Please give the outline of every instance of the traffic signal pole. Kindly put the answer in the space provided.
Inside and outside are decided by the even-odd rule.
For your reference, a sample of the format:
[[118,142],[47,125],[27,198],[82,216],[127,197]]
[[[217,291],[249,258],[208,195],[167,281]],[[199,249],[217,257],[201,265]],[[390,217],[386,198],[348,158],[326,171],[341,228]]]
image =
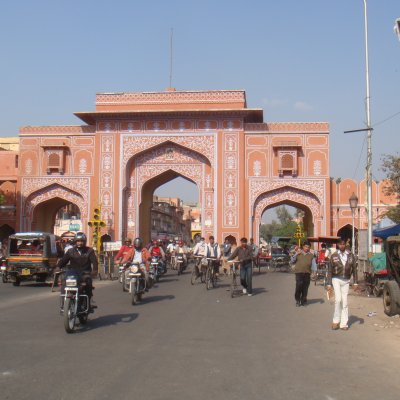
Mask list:
[[98,255],[99,255],[100,251],[101,241],[101,228],[105,227],[106,226],[106,222],[105,221],[101,219],[101,207],[99,206],[93,209],[93,218],[88,222],[88,226],[92,228],[92,245],[95,249]]

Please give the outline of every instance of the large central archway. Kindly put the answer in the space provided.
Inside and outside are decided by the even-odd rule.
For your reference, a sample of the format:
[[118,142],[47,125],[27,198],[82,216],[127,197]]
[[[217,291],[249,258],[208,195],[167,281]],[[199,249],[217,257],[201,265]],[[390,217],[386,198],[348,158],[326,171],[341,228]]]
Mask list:
[[125,190],[123,213],[123,236],[133,237],[140,236],[145,242],[150,240],[151,229],[150,224],[150,213],[153,201],[154,190],[161,185],[179,176],[184,178],[196,184],[199,190],[199,201],[203,217],[202,234],[214,234],[214,207],[215,201],[212,180],[212,167],[208,158],[193,150],[169,141],[165,142],[139,154],[131,158],[126,171],[128,185]]

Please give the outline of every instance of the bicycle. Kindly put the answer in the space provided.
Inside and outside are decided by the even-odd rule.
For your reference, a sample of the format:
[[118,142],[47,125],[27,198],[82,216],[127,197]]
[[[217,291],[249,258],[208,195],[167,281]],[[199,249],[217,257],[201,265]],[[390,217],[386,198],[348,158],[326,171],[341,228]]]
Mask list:
[[[195,260],[195,264],[193,267],[191,278],[191,285],[194,285],[197,279],[200,278],[200,282],[203,283],[205,283],[205,274],[202,269],[201,262],[201,260],[205,257],[196,255],[193,257],[197,260]],[[199,272],[199,274],[197,274],[196,267],[196,262]]]
[[216,287],[217,283],[217,279],[213,262],[218,261],[217,258],[213,257],[206,257],[206,258],[208,262],[205,281],[206,281],[206,289],[209,290]]
[[234,298],[236,294],[240,289],[240,274],[238,266],[241,262],[238,260],[231,260],[227,262],[232,264],[231,268],[232,276],[230,287],[231,297],[232,298]]

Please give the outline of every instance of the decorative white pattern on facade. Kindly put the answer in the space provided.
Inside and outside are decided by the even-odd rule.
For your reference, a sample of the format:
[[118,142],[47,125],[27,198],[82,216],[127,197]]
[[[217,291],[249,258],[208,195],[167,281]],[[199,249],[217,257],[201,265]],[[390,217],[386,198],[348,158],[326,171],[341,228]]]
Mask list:
[[87,169],[87,163],[86,159],[82,158],[79,161],[79,172],[82,174],[86,173]]
[[239,137],[238,133],[224,133],[224,150],[223,154],[224,160],[224,171],[223,176],[225,177],[224,181],[223,196],[224,200],[223,207],[223,224],[225,227],[234,228],[238,227],[239,205],[237,199],[239,198],[238,187],[238,180],[239,172],[238,168],[239,156]]
[[317,176],[321,174],[322,168],[322,164],[320,160],[315,160],[313,163],[313,169],[314,175],[318,175]]
[[261,171],[261,162],[259,160],[255,160],[253,164],[253,175],[258,177],[259,175],[260,177]]
[[33,169],[33,163],[31,158],[28,158],[25,163],[25,173],[29,175],[30,175]]
[[127,164],[130,159],[137,154],[143,151],[164,143],[168,141],[179,145],[188,149],[192,150],[205,156],[211,165],[214,165],[214,138],[212,135],[190,136],[125,136],[122,141],[123,154],[122,159],[123,163],[122,166],[124,171]]
[[107,221],[107,226],[110,227],[115,223],[112,221],[113,211],[113,199],[112,192],[113,194],[115,176],[114,165],[114,141],[115,139],[113,135],[101,135],[101,154],[100,156],[102,161],[100,174],[101,178],[100,181],[99,196],[102,214],[102,218]]

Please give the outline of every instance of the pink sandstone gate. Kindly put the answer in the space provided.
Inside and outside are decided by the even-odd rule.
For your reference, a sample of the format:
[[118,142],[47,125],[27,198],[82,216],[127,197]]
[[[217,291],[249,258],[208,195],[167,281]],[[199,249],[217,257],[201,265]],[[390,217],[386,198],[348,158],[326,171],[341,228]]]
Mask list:
[[148,214],[153,189],[176,176],[182,176],[198,185],[202,210],[202,234],[206,236],[214,234],[220,243],[226,236],[253,236],[258,240],[258,226],[263,210],[273,205],[288,202],[310,210],[315,234],[330,234],[329,126],[325,123],[263,123],[263,110],[247,108],[245,91],[207,91],[100,94],[96,96],[96,111],[76,113],[87,125],[68,127],[26,127],[21,129],[19,190],[21,195],[18,208],[20,228],[31,230],[35,211],[41,204],[56,205],[48,201],[54,198],[75,203],[82,212],[84,227],[95,206],[102,205],[102,218],[108,222],[103,234],[110,234],[113,240],[119,240],[124,236],[149,235]]

